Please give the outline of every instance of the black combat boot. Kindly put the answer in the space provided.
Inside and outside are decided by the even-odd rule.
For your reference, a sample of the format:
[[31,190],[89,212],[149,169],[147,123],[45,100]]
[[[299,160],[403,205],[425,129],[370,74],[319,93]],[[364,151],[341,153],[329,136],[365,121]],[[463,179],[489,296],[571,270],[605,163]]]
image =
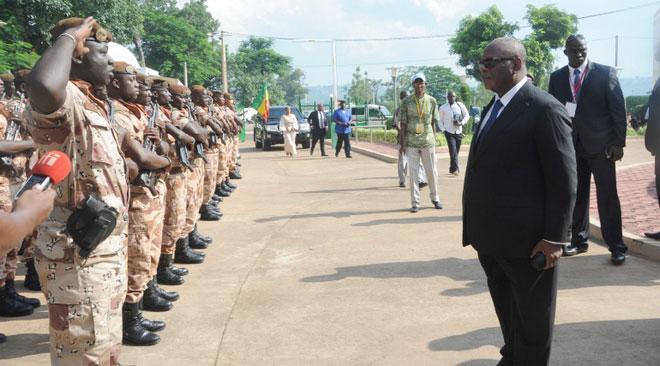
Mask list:
[[229,192],[232,193],[234,192],[234,188],[232,188],[226,184],[226,181],[223,181],[221,184],[221,186],[224,190]]
[[20,301],[14,296],[15,292],[11,289],[10,291],[6,285],[1,287],[0,288],[0,316],[11,317],[27,316],[34,312],[34,308],[30,305]]
[[225,180],[225,184],[229,187],[233,189],[236,189],[237,187],[238,186],[230,182],[229,178],[226,178]]
[[154,288],[160,297],[172,302],[178,300],[179,296],[178,292],[174,291],[170,292],[165,290],[158,286],[158,283],[156,277],[152,280]]
[[174,257],[174,263],[195,264],[202,263],[204,260],[204,258],[196,253],[198,253],[189,248],[188,243],[188,237],[177,240],[176,247]]
[[[139,321],[143,328],[144,328],[149,331],[153,332],[157,332],[162,330],[166,328],[166,323],[162,321],[153,321],[146,318],[142,315],[141,311],[138,317],[139,317]],[[141,310],[142,306],[142,300],[140,300],[140,305],[139,307]]]
[[215,194],[221,197],[229,197],[231,193],[223,189],[221,184],[218,184],[216,185]]
[[184,276],[189,274],[189,270],[186,268],[182,267],[178,267],[171,265],[170,264],[171,271],[175,274],[179,276]]
[[194,236],[191,231],[188,236],[188,243],[191,249],[207,249],[208,247],[208,243]]
[[25,263],[27,270],[24,282],[24,287],[31,290],[36,291],[40,291],[41,287],[39,277],[34,265],[34,260],[30,260]]
[[123,336],[122,343],[139,346],[155,345],[160,341],[160,337],[156,334],[144,328],[141,323],[141,313],[139,307],[139,303],[124,303],[123,308]]
[[197,225],[196,224],[193,231],[191,234],[197,237],[198,239],[203,241],[207,243],[207,244],[211,244],[213,241],[213,239],[211,237],[205,236],[198,232],[197,227]]
[[158,292],[154,289],[153,280],[148,282],[147,288],[144,292],[142,303],[143,310],[161,312],[170,310],[174,306],[171,302],[159,296]]
[[7,295],[14,297],[18,301],[22,302],[31,306],[35,309],[41,305],[39,299],[35,298],[29,298],[18,294],[15,290],[14,283],[14,279],[5,281],[6,285],[5,286],[7,289]]
[[209,205],[209,209],[212,210],[213,213],[221,218],[223,215],[223,214],[218,207],[218,206],[213,205]]
[[217,202],[221,202],[223,201],[223,197],[218,195],[214,193],[212,196],[212,200],[216,201]]
[[242,177],[238,168],[237,167],[236,171],[232,172],[229,173],[229,178],[234,179],[242,179]]
[[157,274],[156,278],[159,283],[169,285],[180,285],[184,283],[184,279],[181,275],[177,274],[173,271],[172,262],[172,254],[161,254],[158,265],[157,270]]
[[199,213],[200,213],[200,220],[205,221],[216,221],[220,220],[220,216],[207,204],[201,206]]

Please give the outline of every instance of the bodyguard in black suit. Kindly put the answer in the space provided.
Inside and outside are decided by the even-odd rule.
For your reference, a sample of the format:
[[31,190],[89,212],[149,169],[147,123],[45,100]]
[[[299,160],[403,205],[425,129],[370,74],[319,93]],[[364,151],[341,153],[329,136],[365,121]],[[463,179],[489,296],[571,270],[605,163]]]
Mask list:
[[325,148],[324,141],[327,131],[327,120],[324,113],[322,104],[317,104],[317,111],[312,112],[308,117],[308,122],[311,123],[313,131],[313,138],[311,147],[310,151],[310,155],[312,155],[316,144],[320,139],[320,147],[322,156],[327,156],[325,153]]
[[[568,242],[568,229],[575,199],[576,185],[576,171],[575,154],[571,138],[570,121],[565,109],[551,96],[527,82],[525,65],[526,53],[524,47],[519,41],[509,38],[497,38],[486,47],[479,65],[485,87],[497,93],[482,114],[482,123],[471,145],[465,177],[463,200],[463,244],[475,247],[487,278],[488,286],[503,333],[504,345],[500,351],[502,359],[498,365],[548,365],[554,323],[557,271],[556,264],[561,256],[563,244]],[[531,265],[531,258],[541,251],[545,257],[545,270],[537,271]]]
[[550,74],[549,92],[566,108],[573,119],[573,139],[577,157],[578,189],[575,209],[573,214],[571,246],[566,248],[564,255],[573,255],[587,251],[589,235],[589,210],[591,175],[593,174],[597,190],[598,210],[604,239],[610,249],[612,264],[623,264],[627,247],[623,242],[622,232],[621,209],[616,186],[615,162],[623,157],[627,125],[625,103],[616,73],[613,68],[587,60],[587,46],[583,35],[573,35],[567,39],[564,52],[567,56],[570,64]]
[[[656,188],[659,204],[660,202],[660,78],[656,82],[649,100],[648,109],[647,129],[645,135],[645,145],[648,151],[652,153],[655,157],[655,166]],[[656,240],[660,240],[660,231],[656,232],[646,232],[645,235]],[[656,44],[655,57],[656,61],[660,61],[660,44]]]

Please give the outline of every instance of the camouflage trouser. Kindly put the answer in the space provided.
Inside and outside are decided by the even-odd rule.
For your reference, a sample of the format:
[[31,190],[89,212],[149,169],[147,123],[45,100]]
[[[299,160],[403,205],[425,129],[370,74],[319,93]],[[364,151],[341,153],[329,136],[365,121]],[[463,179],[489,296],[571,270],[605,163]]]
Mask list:
[[176,242],[183,237],[182,231],[186,218],[186,173],[180,172],[174,173],[170,172],[166,179],[166,205],[164,216],[164,221],[161,250],[162,254],[173,254]]
[[[13,249],[6,253],[0,253],[0,287],[5,286],[5,281],[14,279],[18,260],[17,257],[17,249]],[[0,211],[5,212],[11,212],[13,201],[10,186],[5,177],[0,185]]]
[[218,170],[219,149],[216,147],[214,147],[205,152],[209,162],[204,164],[205,173],[204,178],[203,189],[203,193],[202,204],[208,204],[215,190],[217,180]]
[[234,173],[237,169],[237,165],[236,164],[238,160],[239,146],[239,139],[238,135],[232,138],[232,141],[230,155],[230,165],[229,170]]
[[[21,261],[24,263],[34,259],[34,254],[37,232],[36,228],[31,234],[25,237],[22,245],[23,253]],[[20,189],[25,182],[27,176],[23,175],[24,176],[14,177],[10,178],[10,184],[9,186],[11,195],[9,196],[10,203],[13,199],[13,197]],[[15,273],[16,267],[15,262],[13,269]]]
[[185,224],[182,231],[183,236],[187,235],[194,230],[194,227],[199,217],[199,211],[202,204],[204,176],[204,161],[200,158],[195,158],[190,162],[194,169],[192,172],[188,171],[187,173],[186,194],[186,217]]
[[157,268],[161,252],[164,221],[166,203],[167,187],[164,179],[165,175],[161,172],[161,177],[157,181],[155,187],[159,194],[155,199],[158,205],[158,209],[154,226],[149,228],[152,233],[153,240],[151,243],[151,264],[149,281],[157,274]]
[[149,282],[151,273],[151,254],[153,242],[157,241],[152,230],[156,224],[159,208],[159,202],[146,187],[131,185],[130,207],[128,215],[129,219],[128,228],[128,266],[127,270],[128,278],[128,290],[126,298],[126,302],[132,304],[137,303],[141,300]]
[[227,145],[219,144],[218,146],[219,150],[218,155],[218,169],[216,182],[221,183],[227,178],[229,173],[227,155]]
[[[37,256],[34,262],[39,274],[43,292],[47,299],[49,312],[51,365],[62,366],[117,365],[122,343],[122,305],[126,291],[126,250],[124,246],[123,251],[110,255],[94,256],[84,259],[77,255],[67,261],[55,261]],[[105,240],[126,241],[125,224],[122,235],[116,232]]]

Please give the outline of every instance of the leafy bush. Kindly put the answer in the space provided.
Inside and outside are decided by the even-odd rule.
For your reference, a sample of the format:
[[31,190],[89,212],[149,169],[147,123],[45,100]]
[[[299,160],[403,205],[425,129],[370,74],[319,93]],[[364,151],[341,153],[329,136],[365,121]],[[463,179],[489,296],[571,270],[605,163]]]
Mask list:
[[[397,144],[397,131],[393,129],[387,130],[384,137],[383,129],[377,128],[379,129],[373,129],[373,142],[384,142],[393,144]],[[369,129],[361,128],[357,129],[358,139],[361,141],[370,141],[370,133]],[[436,146],[447,146],[447,142],[444,134],[440,133],[436,133]],[[466,134],[462,140],[462,145],[469,145],[472,139],[472,134]]]

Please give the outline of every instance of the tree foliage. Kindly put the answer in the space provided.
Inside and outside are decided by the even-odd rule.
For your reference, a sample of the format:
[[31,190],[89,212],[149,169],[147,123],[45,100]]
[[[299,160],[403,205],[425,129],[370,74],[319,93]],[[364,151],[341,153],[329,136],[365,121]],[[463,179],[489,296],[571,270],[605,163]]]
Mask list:
[[[536,77],[537,85],[547,85],[547,77],[552,70],[554,59],[552,50],[561,47],[568,36],[577,31],[577,17],[563,10],[559,10],[555,5],[547,5],[537,8],[532,5],[527,5],[527,11],[525,18],[530,24],[532,31],[527,37],[521,40],[527,51],[527,70]],[[468,16],[461,20],[456,36],[449,40],[451,53],[459,55],[459,65],[465,67],[467,74],[480,81],[481,77],[479,70],[476,65],[488,43],[497,37],[512,36],[515,31],[519,29],[518,24],[505,22],[502,14],[496,6],[491,6],[487,11],[476,17]]]
[[32,49],[32,44],[22,41],[20,28],[14,16],[7,20],[5,26],[0,27],[0,73],[14,72],[17,70],[32,67],[39,57]]
[[[440,66],[407,66],[400,70],[397,77],[397,94],[404,90],[406,90],[412,93],[412,77],[419,72],[423,72],[427,80],[426,94],[433,96],[437,100],[439,105],[446,103],[446,92],[452,90],[456,92],[460,100],[464,101],[468,105],[468,101],[462,99],[462,83],[461,78],[454,73],[451,68]],[[392,112],[394,109],[392,82],[382,84],[388,87],[380,101]],[[398,104],[398,94],[397,97],[397,106]]]
[[360,68],[358,66],[353,74],[353,76],[350,87],[348,91],[352,101],[359,104],[364,103],[370,102],[373,98],[373,94],[371,86],[373,81],[368,77],[368,73],[365,71],[362,75]]

